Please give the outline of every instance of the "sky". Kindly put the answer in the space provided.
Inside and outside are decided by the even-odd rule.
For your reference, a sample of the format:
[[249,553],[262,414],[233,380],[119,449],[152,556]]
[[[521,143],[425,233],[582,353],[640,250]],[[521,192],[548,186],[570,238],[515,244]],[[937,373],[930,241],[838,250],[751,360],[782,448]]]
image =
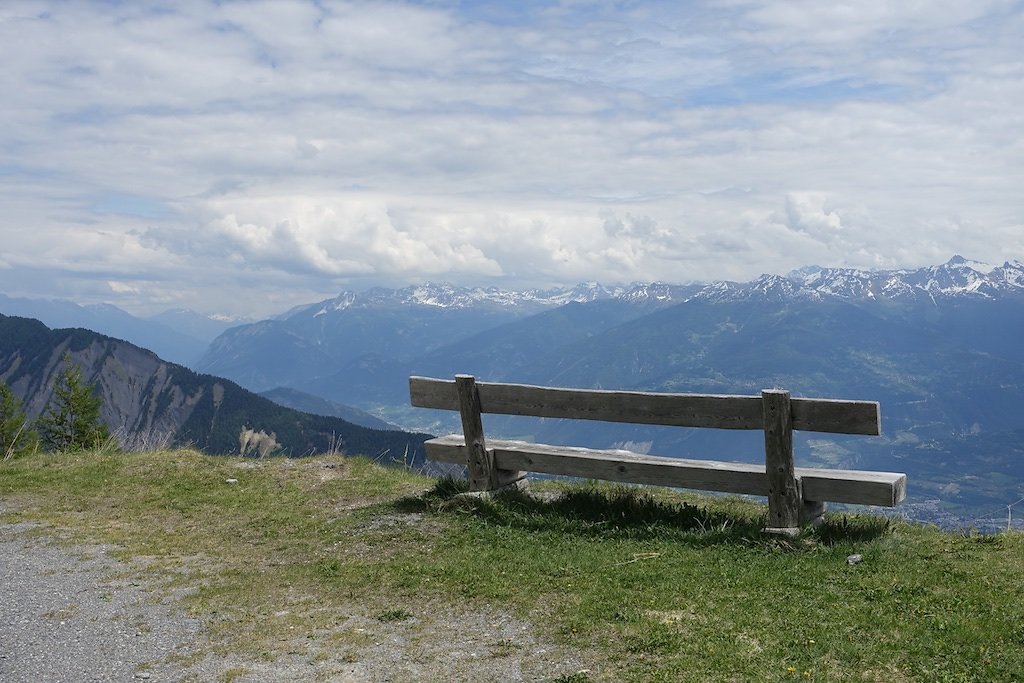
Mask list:
[[1024,1],[970,0],[523,2],[148,1],[4,0],[0,8],[0,294],[111,303],[141,316],[179,307],[217,315],[263,317],[351,290],[432,282],[519,288],[597,281],[608,283],[745,280],[811,265],[890,269],[940,264],[957,254],[995,265],[1024,256]]

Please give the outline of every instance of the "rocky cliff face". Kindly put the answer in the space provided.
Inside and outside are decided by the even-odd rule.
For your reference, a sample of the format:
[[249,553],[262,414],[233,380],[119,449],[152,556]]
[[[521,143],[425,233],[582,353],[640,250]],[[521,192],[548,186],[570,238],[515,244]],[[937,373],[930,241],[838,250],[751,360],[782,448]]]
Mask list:
[[[43,412],[52,394],[54,382],[66,353],[82,370],[84,379],[95,384],[102,401],[101,416],[113,433],[152,443],[176,434],[188,420],[196,404],[216,385],[216,381],[186,390],[177,377],[179,368],[161,360],[155,354],[122,341],[81,330],[50,330],[28,319],[5,318],[3,322],[6,342],[0,354],[0,381],[5,381],[22,400],[28,417],[35,418]],[[19,340],[28,341],[26,332],[30,334],[31,343],[18,344]]]
[[213,453],[239,452],[239,435],[244,428],[274,434],[282,454],[299,455],[335,449],[354,454],[377,455],[391,452],[406,458],[420,457],[419,450],[424,436],[360,427],[337,418],[316,416],[285,408],[218,377],[197,374],[184,367],[162,361],[157,355],[126,342],[81,329],[51,330],[36,320],[0,315],[0,378],[20,398],[30,419],[44,412],[66,353],[82,370],[84,380],[94,383],[102,401],[101,417],[128,448],[155,445],[193,445]]

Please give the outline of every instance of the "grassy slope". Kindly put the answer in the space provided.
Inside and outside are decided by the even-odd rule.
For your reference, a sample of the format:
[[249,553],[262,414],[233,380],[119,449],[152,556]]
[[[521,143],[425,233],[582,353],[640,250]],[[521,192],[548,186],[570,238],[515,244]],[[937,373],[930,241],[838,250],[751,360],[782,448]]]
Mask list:
[[[790,542],[759,533],[764,507],[744,501],[590,486],[565,488],[552,484],[535,488],[563,494],[546,502],[520,497],[488,502],[449,497],[450,486],[360,460],[325,459],[248,461],[175,451],[138,454],[39,455],[0,464],[1,520],[44,520],[73,540],[113,542],[169,586],[200,586],[186,601],[191,612],[207,617],[218,646],[268,659],[281,647],[280,632],[298,628],[315,637],[333,624],[340,606],[361,600],[384,620],[425,613],[458,603],[510,609],[567,648],[594,653],[590,673],[552,678],[561,681],[851,680],[888,681],[1012,681],[1024,670],[1024,534],[981,536],[946,533],[871,517],[833,516],[823,529]],[[339,656],[358,658],[358,643],[336,633]],[[846,563],[853,552],[864,556],[859,564]]]

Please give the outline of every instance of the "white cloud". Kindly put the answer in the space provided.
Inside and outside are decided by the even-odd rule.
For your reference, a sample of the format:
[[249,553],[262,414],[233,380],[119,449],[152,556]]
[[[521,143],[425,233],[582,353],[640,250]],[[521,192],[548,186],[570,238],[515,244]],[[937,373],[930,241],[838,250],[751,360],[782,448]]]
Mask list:
[[829,200],[824,194],[812,192],[793,192],[788,194],[785,199],[785,214],[781,217],[786,227],[808,235],[813,238],[825,241],[829,241],[839,236],[843,229],[842,220],[834,208],[827,205]]
[[1024,18],[1019,2],[780,2],[568,4],[547,7],[345,2],[218,2],[194,0],[157,10],[149,4],[38,1],[1,4],[0,202],[4,205],[1,291],[110,300],[138,311],[169,303],[225,312],[264,314],[351,286],[435,279],[536,284],[584,279],[635,280],[744,279],[803,265],[912,266],[945,260],[955,252],[991,262],[1023,257],[1024,63],[1018,45]]
[[108,285],[112,291],[118,294],[125,294],[136,295],[141,293],[139,287],[128,283],[115,281],[108,281]]

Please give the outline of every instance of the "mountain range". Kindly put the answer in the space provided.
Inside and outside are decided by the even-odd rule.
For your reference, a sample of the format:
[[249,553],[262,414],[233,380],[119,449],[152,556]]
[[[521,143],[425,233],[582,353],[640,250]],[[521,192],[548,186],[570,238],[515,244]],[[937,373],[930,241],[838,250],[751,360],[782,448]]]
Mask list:
[[137,317],[111,304],[82,305],[62,300],[15,298],[0,294],[0,313],[37,319],[52,328],[81,328],[93,330],[115,338],[126,340],[152,351],[165,360],[186,365],[194,363],[204,352],[211,341],[227,329],[245,321],[213,318],[183,309],[170,310],[148,318]]
[[[299,307],[275,319],[231,328],[214,341],[196,365],[197,369],[230,378],[257,391],[284,385],[379,413],[381,403],[394,404],[401,383],[374,381],[381,373],[477,371],[496,379],[531,378],[547,382],[571,379],[585,387],[611,381],[615,386],[667,386],[669,380],[650,377],[652,367],[709,360],[729,350],[723,365],[741,367],[750,351],[741,345],[748,334],[783,314],[814,328],[815,316],[824,317],[810,335],[820,337],[867,315],[860,323],[874,329],[871,343],[883,343],[886,338],[926,333],[914,320],[922,318],[950,327],[931,331],[969,348],[1019,360],[1014,311],[998,312],[1005,307],[1013,309],[1024,295],[1024,265],[1015,261],[993,268],[955,257],[946,264],[914,270],[876,271],[809,267],[785,276],[767,275],[747,283],[724,282],[678,285],[655,283],[612,288],[593,283],[571,289],[517,292],[492,288],[457,288],[446,284],[342,294],[333,299]],[[588,355],[602,356],[622,344],[635,361],[586,362]],[[939,340],[905,339],[908,351],[928,352]],[[779,344],[787,330],[779,325],[761,331]],[[763,357],[777,366],[788,352],[780,348],[781,356]],[[735,379],[743,384],[756,383],[756,376]],[[806,360],[822,364],[826,356]],[[582,375],[570,368],[588,367]]]
[[[439,284],[340,293],[337,297],[301,306],[267,320],[231,327],[215,337],[192,367],[301,408],[339,416],[337,410],[358,411],[417,432],[458,431],[457,415],[409,408],[406,378],[413,374],[447,377],[468,372],[482,380],[642,390],[755,394],[763,388],[783,387],[797,396],[877,400],[882,404],[883,437],[871,438],[798,434],[797,464],[907,471],[910,481],[909,515],[949,525],[975,523],[977,516],[1024,497],[1024,340],[1024,264],[1013,260],[991,267],[956,256],[944,264],[917,269],[879,270],[809,267],[781,275],[765,275],[750,282],[599,284],[525,291]],[[761,434],[487,417],[488,434],[597,447],[625,447],[659,454],[753,461],[762,456]]]

